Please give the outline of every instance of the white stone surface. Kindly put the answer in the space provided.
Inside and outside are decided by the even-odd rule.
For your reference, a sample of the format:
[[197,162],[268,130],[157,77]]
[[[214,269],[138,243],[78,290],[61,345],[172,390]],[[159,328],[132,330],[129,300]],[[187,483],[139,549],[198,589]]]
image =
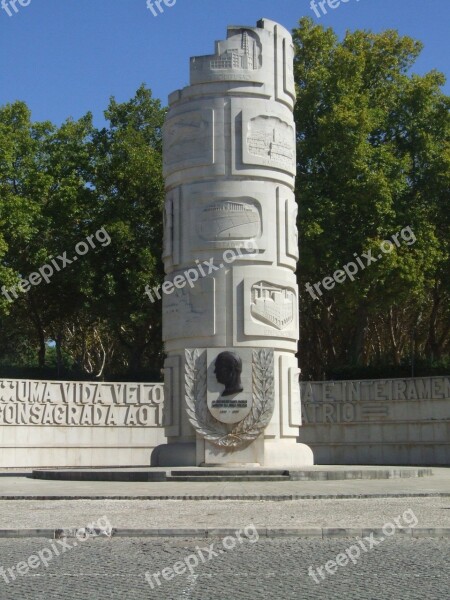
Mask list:
[[149,465],[153,449],[166,441],[162,426],[164,393],[162,384],[132,383],[111,383],[16,380],[0,380],[0,467],[83,466]]
[[324,382],[308,382],[301,385],[303,424],[299,438],[312,447],[317,464],[355,464],[450,465],[450,377],[428,377],[421,378]]
[[[169,443],[196,443],[197,464],[250,464],[296,466],[312,464],[312,451],[296,441],[301,420],[296,353],[299,334],[298,313],[298,292],[295,273],[298,258],[297,209],[294,194],[296,163],[295,125],[292,112],[295,100],[292,39],[288,31],[273,21],[263,19],[254,27],[228,27],[227,40],[216,42],[214,54],[191,58],[191,80],[189,86],[170,95],[170,107],[164,127],[164,171],[166,186],[164,261],[167,281],[176,284],[187,271],[195,281],[163,297],[163,336],[168,357],[166,364],[166,431]],[[259,440],[220,448],[208,433],[213,426],[198,408],[200,402],[207,402],[215,418],[224,417],[212,407],[212,378],[215,356],[227,348],[242,358],[244,378],[251,374],[252,353],[258,348],[273,354],[273,415]],[[255,373],[253,369],[253,381],[245,379],[243,392],[237,398],[255,399]],[[240,422],[251,417],[259,405],[254,399],[250,413],[242,413]],[[186,369],[186,360],[193,360],[195,348],[199,366]],[[213,265],[205,278],[199,269],[206,264]],[[231,433],[236,423],[230,413],[227,417]],[[207,350],[207,364],[203,367],[202,348]],[[199,374],[202,369],[209,374],[206,382]],[[208,394],[198,391],[207,384]],[[257,248],[252,253],[246,252],[245,247]]]

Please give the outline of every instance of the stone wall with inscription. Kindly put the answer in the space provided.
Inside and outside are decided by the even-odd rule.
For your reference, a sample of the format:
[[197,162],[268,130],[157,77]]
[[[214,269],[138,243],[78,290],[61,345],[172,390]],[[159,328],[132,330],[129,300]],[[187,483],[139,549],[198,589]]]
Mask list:
[[0,467],[77,466],[102,466],[149,465],[153,447],[166,442],[163,427],[164,384],[146,383],[106,383],[20,380],[0,380]]
[[[0,467],[79,466],[102,466],[149,465],[153,448],[166,442],[165,431],[179,427],[179,414],[171,410],[171,402],[164,411],[164,387],[162,383],[109,383],[14,380],[0,380]],[[450,377],[351,381],[303,382],[298,389],[298,370],[294,369],[290,376],[289,397],[298,399],[286,416],[287,422],[299,432],[299,440],[313,448],[315,464],[425,464],[450,465]],[[214,401],[213,385],[208,383],[207,393]],[[166,383],[166,394],[170,389],[170,377]],[[298,429],[300,421],[300,395],[302,428]]]
[[305,382],[301,384],[302,416],[301,441],[308,444],[314,451],[315,464],[365,464],[416,465],[421,464],[450,465],[450,377],[430,377],[422,378],[351,381]]

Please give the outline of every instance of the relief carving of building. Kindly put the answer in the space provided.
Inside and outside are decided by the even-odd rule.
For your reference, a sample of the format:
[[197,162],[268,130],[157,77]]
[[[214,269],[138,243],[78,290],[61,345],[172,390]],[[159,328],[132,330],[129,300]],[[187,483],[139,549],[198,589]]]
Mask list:
[[256,205],[248,202],[231,200],[216,202],[207,206],[201,210],[197,226],[197,232],[200,238],[207,241],[211,241],[231,239],[247,239],[259,237],[261,230],[261,220],[260,213]]
[[252,303],[251,308],[251,313],[254,318],[260,321],[270,325],[280,330],[284,329],[293,322],[294,318],[295,304],[295,295],[293,291],[287,288],[272,285],[266,282],[259,282],[252,287],[251,296]]
[[293,165],[295,156],[294,141],[294,133],[293,128],[279,119],[274,117],[269,117],[261,115],[251,120],[248,125],[247,146],[249,154],[259,157],[269,163],[278,164],[282,166],[289,167]]

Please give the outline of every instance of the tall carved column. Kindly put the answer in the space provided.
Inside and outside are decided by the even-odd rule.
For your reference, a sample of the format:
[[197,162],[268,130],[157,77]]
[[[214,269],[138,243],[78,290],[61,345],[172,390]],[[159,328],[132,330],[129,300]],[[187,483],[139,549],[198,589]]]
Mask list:
[[297,466],[313,464],[311,449],[297,442],[301,417],[297,359],[298,323],[298,293],[295,274],[298,252],[294,187],[296,165],[293,108],[295,100],[292,39],[288,31],[276,23],[263,19],[254,27],[229,27],[227,40],[217,42],[214,55],[191,58],[190,86],[170,94],[170,110],[164,128],[164,170],[166,185],[164,261],[166,273],[163,301],[163,335],[167,357],[165,368],[165,424],[170,446],[161,455],[161,464],[253,464],[265,466]]

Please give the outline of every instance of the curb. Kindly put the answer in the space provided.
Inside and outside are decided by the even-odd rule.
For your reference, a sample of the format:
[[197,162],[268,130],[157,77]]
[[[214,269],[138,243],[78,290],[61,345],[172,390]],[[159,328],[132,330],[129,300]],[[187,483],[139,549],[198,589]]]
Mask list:
[[163,495],[119,495],[115,494],[107,495],[94,494],[60,495],[0,495],[0,501],[5,500],[63,501],[88,500],[96,501],[101,500],[125,500],[129,501],[134,500],[158,501],[165,500],[187,500],[191,501],[212,500],[239,500],[268,501],[277,501],[335,499],[335,500],[344,499],[417,498],[435,497],[450,498],[450,492],[422,492],[416,493],[413,492],[409,493],[404,493],[330,494],[237,494],[214,495],[212,494],[190,495],[169,494]]
[[[386,536],[382,528],[257,528],[259,537],[268,538],[280,538],[289,537],[326,539],[331,538],[347,538],[358,537],[363,538],[372,534],[382,540],[392,536]],[[96,536],[104,538],[118,537],[123,538],[152,537],[177,537],[210,538],[223,537],[236,534],[236,529],[230,528],[182,528],[160,529],[130,528],[113,528],[110,534],[96,534]],[[61,529],[27,528],[29,529],[0,529],[0,539],[21,538],[76,539],[78,531],[73,528]],[[432,538],[450,538],[450,528],[395,528],[395,534],[405,535],[415,538],[427,537]]]
[[190,467],[182,468],[162,467],[111,469],[103,468],[36,468],[32,470],[31,478],[36,480],[55,481],[123,482],[206,483],[241,483],[271,481],[297,482],[302,481],[316,482],[329,481],[349,481],[415,479],[433,476],[433,469],[429,467],[388,467],[376,466],[371,468],[354,466],[336,470],[328,468],[270,468],[266,467],[258,468],[220,468]]

